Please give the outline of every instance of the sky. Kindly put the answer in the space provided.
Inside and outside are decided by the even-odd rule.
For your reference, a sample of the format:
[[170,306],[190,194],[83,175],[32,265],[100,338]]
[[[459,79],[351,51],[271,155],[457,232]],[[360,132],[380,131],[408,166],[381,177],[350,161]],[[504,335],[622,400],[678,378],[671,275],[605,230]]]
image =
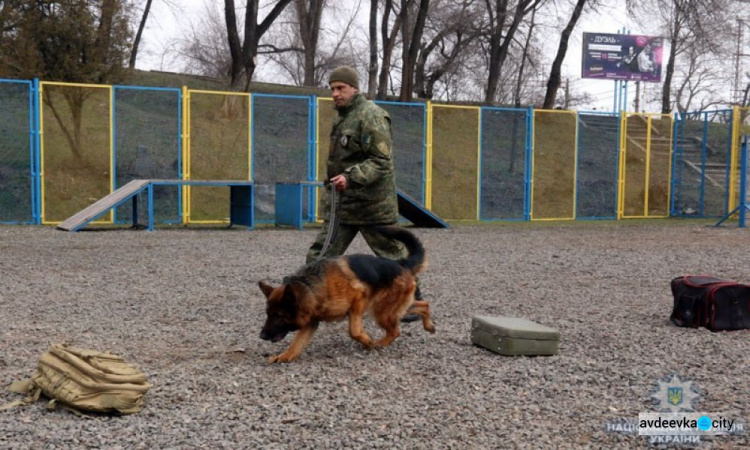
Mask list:
[[[624,1],[618,6],[610,6],[602,7],[596,12],[585,10],[571,37],[567,54],[563,66],[563,78],[570,79],[571,89],[589,92],[595,100],[585,109],[612,110],[614,106],[614,81],[587,79],[581,79],[582,32],[616,33],[622,30],[627,30],[632,34],[642,34],[644,30],[640,30],[628,19]],[[166,6],[163,0],[154,0],[140,48],[136,68],[143,70],[179,71],[179,67],[174,66],[170,61],[169,52],[164,56],[168,43],[189,31],[191,26],[205,11],[205,2],[210,2],[223,11],[223,0],[186,0],[179,2],[178,6],[170,8]],[[544,51],[549,56],[544,58],[550,65],[557,49],[559,33],[546,40]],[[361,12],[357,19],[366,28],[369,2],[362,2]],[[634,83],[629,83],[628,92],[629,110],[633,108],[632,101],[635,90]],[[262,79],[264,73],[260,72],[258,78]],[[556,27],[562,29],[564,23]],[[354,9],[355,2],[350,2]]]

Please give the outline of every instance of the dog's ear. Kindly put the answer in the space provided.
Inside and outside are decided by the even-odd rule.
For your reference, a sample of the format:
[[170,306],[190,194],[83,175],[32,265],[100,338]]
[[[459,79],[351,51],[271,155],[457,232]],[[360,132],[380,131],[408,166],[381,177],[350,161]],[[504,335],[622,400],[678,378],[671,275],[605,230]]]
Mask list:
[[268,298],[272,292],[274,288],[263,281],[262,280],[258,282],[258,284],[261,290],[264,294],[266,298]]

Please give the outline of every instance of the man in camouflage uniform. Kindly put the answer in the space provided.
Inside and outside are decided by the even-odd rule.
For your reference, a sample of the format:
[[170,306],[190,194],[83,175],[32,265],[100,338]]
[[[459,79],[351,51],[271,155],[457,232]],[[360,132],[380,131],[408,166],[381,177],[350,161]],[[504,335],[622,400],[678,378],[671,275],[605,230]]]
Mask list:
[[[376,255],[395,260],[407,257],[407,251],[401,242],[384,237],[372,228],[377,225],[395,225],[398,218],[398,209],[392,149],[392,137],[390,117],[387,112],[367,99],[358,90],[359,82],[356,70],[343,65],[332,72],[328,81],[338,116],[333,120],[327,166],[327,177],[330,182],[327,186],[323,204],[326,218],[330,216],[329,189],[335,188],[340,197],[339,228],[323,257],[333,257],[343,254],[359,232]],[[306,258],[308,263],[319,258],[325,242],[330,224],[326,221],[323,228],[310,248]],[[421,293],[418,288],[416,297],[421,298]],[[407,316],[406,320],[417,319]]]

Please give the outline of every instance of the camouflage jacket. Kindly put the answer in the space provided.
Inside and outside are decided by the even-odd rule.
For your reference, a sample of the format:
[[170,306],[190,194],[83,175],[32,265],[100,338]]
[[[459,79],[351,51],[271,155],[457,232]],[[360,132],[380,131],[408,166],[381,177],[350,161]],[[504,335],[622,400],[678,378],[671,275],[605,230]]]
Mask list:
[[362,93],[356,93],[349,105],[338,109],[338,115],[333,121],[327,167],[327,179],[343,173],[347,179],[347,188],[341,195],[340,221],[345,224],[358,225],[392,224],[398,220],[398,212],[394,168],[392,156],[392,136],[390,118],[386,111],[366,99]]

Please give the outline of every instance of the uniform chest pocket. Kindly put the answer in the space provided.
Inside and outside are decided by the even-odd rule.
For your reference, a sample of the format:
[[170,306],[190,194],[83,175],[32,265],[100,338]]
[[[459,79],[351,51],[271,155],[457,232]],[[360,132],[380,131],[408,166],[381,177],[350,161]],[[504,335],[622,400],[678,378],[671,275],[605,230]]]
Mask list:
[[348,129],[343,129],[337,136],[336,147],[342,149],[348,153],[353,153],[357,152],[362,151],[362,145],[359,133],[354,130]]

